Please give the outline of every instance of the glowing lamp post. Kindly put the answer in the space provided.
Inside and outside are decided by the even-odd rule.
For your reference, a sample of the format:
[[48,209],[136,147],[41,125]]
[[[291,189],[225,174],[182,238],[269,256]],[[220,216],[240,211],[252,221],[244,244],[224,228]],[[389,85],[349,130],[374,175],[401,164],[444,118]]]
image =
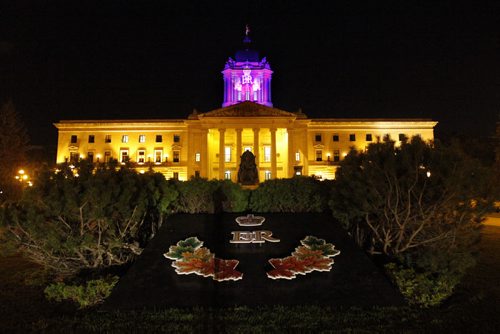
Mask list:
[[15,177],[15,179],[19,181],[22,185],[32,186],[33,184],[29,176],[24,169],[20,169]]

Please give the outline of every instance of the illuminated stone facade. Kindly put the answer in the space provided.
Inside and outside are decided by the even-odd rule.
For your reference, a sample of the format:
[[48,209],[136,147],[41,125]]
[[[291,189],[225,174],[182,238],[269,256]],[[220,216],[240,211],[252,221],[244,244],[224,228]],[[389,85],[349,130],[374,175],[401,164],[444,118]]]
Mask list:
[[431,120],[413,119],[310,119],[302,113],[293,113],[271,107],[271,68],[265,58],[259,60],[257,53],[249,48],[249,36],[245,36],[245,49],[236,53],[235,60],[230,57],[223,71],[224,93],[222,108],[205,113],[194,113],[185,119],[141,120],[99,120],[61,121],[55,125],[58,129],[57,163],[86,159],[100,163],[115,159],[122,163],[128,161],[140,171],[150,167],[170,178],[185,180],[194,175],[211,179],[230,179],[236,182],[240,157],[245,150],[249,150],[255,155],[260,181],[273,178],[287,178],[297,175],[313,175],[322,179],[332,179],[337,165],[352,147],[362,151],[371,143],[380,140],[387,136],[399,143],[403,138],[418,135],[425,140],[433,140],[433,130],[437,122]]

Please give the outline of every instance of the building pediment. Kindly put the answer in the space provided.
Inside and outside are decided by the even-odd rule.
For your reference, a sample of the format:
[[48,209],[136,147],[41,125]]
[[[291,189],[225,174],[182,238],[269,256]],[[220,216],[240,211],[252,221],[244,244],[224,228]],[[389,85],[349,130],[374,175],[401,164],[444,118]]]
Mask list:
[[300,115],[294,113],[288,112],[277,108],[269,107],[253,102],[246,101],[226,107],[218,109],[205,113],[198,114],[198,119],[218,117],[277,117],[296,118]]

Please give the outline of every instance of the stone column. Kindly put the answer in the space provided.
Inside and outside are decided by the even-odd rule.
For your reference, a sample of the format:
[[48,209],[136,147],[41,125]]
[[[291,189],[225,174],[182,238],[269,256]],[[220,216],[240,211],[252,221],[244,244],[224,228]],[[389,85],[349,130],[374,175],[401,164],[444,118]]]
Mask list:
[[219,179],[224,179],[225,165],[225,129],[218,129],[219,133],[219,174]]
[[271,135],[271,175],[272,179],[277,178],[277,161],[276,142],[276,128],[272,128],[270,129]]
[[237,161],[236,167],[238,170],[240,162],[240,158],[242,154],[242,130],[241,128],[237,128],[236,131],[236,163]]
[[295,155],[296,151],[294,145],[294,134],[295,136],[294,130],[293,130],[289,128],[287,129],[288,137],[288,166],[287,173],[286,177],[289,178],[294,176],[294,167],[297,163],[295,159]]
[[208,142],[209,138],[208,129],[203,129],[201,133],[202,138],[201,147],[201,153],[200,151],[201,157],[201,168],[200,173],[202,177],[209,178],[209,154],[213,153],[208,151],[209,144]]
[[[308,170],[309,164],[309,146],[307,129],[302,129],[300,132],[302,133],[301,137],[302,137],[301,141],[303,157],[303,175],[308,176],[309,176],[309,168]],[[315,160],[315,156],[313,156],[314,161]],[[300,133],[296,134],[300,136]]]
[[259,133],[260,129],[256,128],[253,129],[254,137],[253,153],[255,157],[255,161],[258,169],[259,167]]
[[194,175],[193,171],[195,162],[194,161],[194,156],[195,148],[193,144],[194,142],[193,138],[195,137],[194,130],[192,130],[187,132],[188,142],[189,144],[187,148],[187,162],[186,160],[187,177],[188,181],[190,177]]

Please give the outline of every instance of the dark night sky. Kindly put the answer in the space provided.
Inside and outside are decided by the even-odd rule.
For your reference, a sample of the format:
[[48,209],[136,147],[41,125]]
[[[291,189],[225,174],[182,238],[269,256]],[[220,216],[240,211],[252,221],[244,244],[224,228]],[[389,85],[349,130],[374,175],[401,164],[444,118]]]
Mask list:
[[500,1],[441,2],[437,1],[344,1],[340,2],[312,1],[209,1],[203,2],[173,1],[4,1],[0,1],[0,102],[11,98],[27,125],[33,144],[56,146],[56,131],[51,123],[63,119],[83,119],[184,118],[195,108],[202,112],[220,107],[222,100],[222,81],[220,72],[225,62],[241,45],[245,24],[250,23],[254,45],[270,61],[273,71],[273,102],[276,107],[292,112],[300,108],[310,117],[393,117],[432,118],[439,121],[438,134],[492,135],[500,111]]

